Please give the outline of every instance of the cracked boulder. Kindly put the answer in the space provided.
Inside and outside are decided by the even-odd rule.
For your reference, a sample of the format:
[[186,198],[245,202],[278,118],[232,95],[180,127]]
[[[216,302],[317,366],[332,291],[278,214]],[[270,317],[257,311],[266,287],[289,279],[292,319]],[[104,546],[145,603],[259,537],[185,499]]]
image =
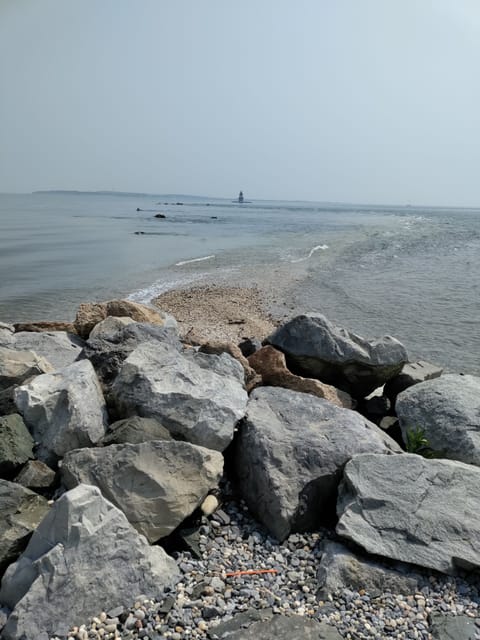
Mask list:
[[369,340],[334,325],[322,315],[300,315],[281,326],[265,341],[285,353],[288,368],[296,374],[310,378],[315,378],[345,391],[356,398],[364,397],[399,373],[408,359],[407,353],[403,345],[397,340],[390,336]]
[[316,530],[318,526],[330,524],[334,518],[338,484],[341,479],[344,465],[356,454],[364,452],[388,453],[400,451],[400,447],[375,425],[356,412],[338,407],[324,399],[310,395],[276,387],[262,387],[255,390],[250,397],[245,418],[239,430],[235,446],[234,463],[240,491],[253,515],[279,540],[283,540],[292,532]]
[[480,469],[460,462],[447,460],[428,460],[415,454],[406,454],[390,456],[369,454],[355,456],[345,467],[343,481],[340,486],[337,509],[339,520],[336,531],[340,536],[357,544],[368,552],[389,558],[415,564],[449,574],[454,574],[458,569],[479,570],[480,563]]
[[148,598],[158,597],[165,587],[170,587],[178,580],[179,574],[176,562],[157,546],[153,546],[129,524],[124,514],[101,495],[99,488],[81,485],[61,496],[54,504],[33,535],[26,549],[18,561],[6,570],[0,590],[0,603],[13,609],[2,632],[2,640],[18,640],[43,637],[45,633],[52,638],[59,626],[81,624],[100,611],[107,610],[130,603],[135,595],[142,594]]
[[31,351],[19,350],[0,346],[0,391],[4,391],[34,377],[47,372],[54,371],[52,365],[44,358]]
[[14,349],[29,350],[44,358],[56,369],[63,368],[78,359],[82,352],[84,341],[76,335],[63,331],[39,332],[22,331],[14,334]]
[[110,445],[104,448],[81,449],[68,453],[63,460],[61,470],[63,482],[68,489],[82,483],[98,486],[104,496],[124,512],[130,523],[152,543],[170,533],[200,505],[210,490],[217,487],[223,470],[223,457],[219,452],[213,451],[184,442],[168,441],[152,441],[139,444]]
[[242,366],[228,354],[213,355],[197,352],[191,349],[182,352],[170,344],[146,342],[140,345],[128,356],[111,388],[110,400],[119,416],[137,415],[156,419],[169,430],[173,437],[222,452],[232,442],[235,424],[245,415],[247,395],[243,385],[244,373]]

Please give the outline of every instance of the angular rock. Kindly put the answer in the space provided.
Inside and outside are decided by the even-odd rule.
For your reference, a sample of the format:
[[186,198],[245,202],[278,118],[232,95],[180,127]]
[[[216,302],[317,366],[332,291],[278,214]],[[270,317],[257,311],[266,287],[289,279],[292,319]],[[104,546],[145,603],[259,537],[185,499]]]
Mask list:
[[45,463],[53,465],[68,451],[78,448],[91,446],[97,442],[105,435],[107,423],[106,407],[98,379],[89,360],[81,360],[53,373],[38,376],[28,384],[17,388],[14,395],[16,404],[38,445],[36,452],[37,457]]
[[0,390],[5,390],[13,386],[18,385],[31,378],[53,370],[52,365],[46,360],[31,351],[20,351],[4,347],[0,347]]
[[455,573],[457,569],[478,569],[480,565],[480,469],[460,462],[447,460],[428,460],[412,453],[392,456],[365,454],[354,457],[345,467],[344,478],[339,490],[337,534],[358,544],[368,552],[448,573]]
[[228,623],[228,631],[222,633],[222,627],[209,630],[208,635],[212,640],[244,640],[248,637],[258,640],[339,640],[343,638],[336,629],[326,623],[299,616],[276,615],[266,620],[254,621],[249,625],[245,623],[245,616],[242,614],[242,620],[238,622],[238,626],[235,631],[235,624],[236,616]]
[[115,333],[126,326],[135,322],[131,317],[124,317],[108,316],[106,318],[94,326],[89,335],[89,338],[102,337],[106,337]]
[[106,446],[112,444],[123,444],[128,443],[133,444],[137,444],[154,440],[172,440],[171,434],[159,421],[149,418],[142,418],[138,416],[134,416],[118,421],[110,425],[106,434],[99,444]]
[[362,452],[379,452],[400,451],[399,447],[377,427],[355,412],[337,407],[324,399],[280,388],[262,387],[252,393],[248,404],[246,417],[239,431],[234,457],[234,461],[240,490],[250,510],[279,541],[285,539],[291,532],[313,530],[333,519],[338,486],[345,463],[353,456]]
[[144,323],[132,323],[112,334],[93,337],[87,341],[83,354],[91,361],[103,385],[108,388],[117,375],[124,361],[135,348],[144,342],[167,342],[180,351],[182,347],[175,329],[166,328]]
[[0,346],[11,348],[13,344],[14,340],[14,329],[13,325],[10,325],[0,322]]
[[351,332],[333,325],[323,315],[300,315],[280,327],[265,341],[286,354],[287,367],[293,372],[306,377],[317,378],[349,393],[356,398],[365,396],[399,373],[408,359],[404,346],[397,340],[389,336],[372,340],[367,340]]
[[411,572],[407,573],[392,569],[372,560],[361,559],[356,556],[343,545],[333,542],[325,542],[317,576],[320,591],[318,595],[322,600],[326,600],[329,594],[346,589],[352,589],[356,591],[363,589],[372,597],[376,597],[388,591],[397,594],[407,595],[415,593],[419,587],[420,576]]
[[389,398],[393,406],[399,393],[414,385],[422,382],[440,377],[443,372],[443,368],[437,366],[426,361],[419,361],[411,363],[406,363],[399,374],[386,383],[384,389],[384,395]]
[[67,366],[79,358],[84,345],[84,341],[76,335],[61,331],[41,332],[31,332],[26,331],[14,334],[15,342],[15,349],[30,350],[43,357],[56,369]]
[[171,532],[202,503],[209,490],[217,487],[223,470],[223,456],[219,453],[184,442],[168,441],[154,441],[138,444],[111,445],[104,448],[82,449],[68,453],[62,463],[62,481],[68,489],[82,483],[91,484],[99,487],[103,495],[124,512],[130,523],[151,542],[157,541]]
[[324,398],[335,405],[346,408],[352,408],[352,400],[347,393],[339,390],[332,386],[311,378],[304,378],[291,373],[286,366],[285,355],[270,345],[261,348],[248,358],[248,363],[257,373],[261,375],[263,384],[270,386],[277,386],[300,392],[309,393],[318,397]]
[[431,623],[431,628],[432,640],[476,640],[478,628],[473,619],[465,615],[451,616],[437,614],[432,616]]
[[175,346],[165,343],[142,343],[126,359],[120,372],[112,385],[110,398],[119,415],[134,414],[157,419],[170,431],[173,436],[214,450],[223,451],[232,440],[236,423],[244,416],[247,399],[247,394],[243,387],[243,369],[238,362],[226,354],[218,356],[199,353],[190,349],[181,354]]
[[80,625],[103,609],[108,610],[131,602],[133,594],[143,594],[147,597],[154,597],[179,578],[175,561],[167,556],[160,547],[150,547],[144,537],[137,533],[119,510],[102,496],[98,488],[82,485],[65,494],[55,503],[32,537],[25,551],[18,561],[9,567],[3,579],[0,594],[0,602],[13,610],[2,633],[3,640],[20,640],[24,637],[34,639],[45,631],[50,638],[62,624]]
[[243,355],[239,347],[233,343],[217,341],[208,341],[201,344],[199,350],[202,353],[219,355],[223,353],[227,353],[241,364],[244,370],[245,384],[248,391],[252,389],[262,381],[261,380],[254,369],[250,365],[247,359]]
[[79,306],[74,323],[77,333],[87,339],[94,326],[109,316],[125,317],[129,317],[137,322],[146,323],[162,326],[174,324],[174,319],[158,309],[154,309],[138,303],[127,300],[113,300],[101,303],[83,303]]
[[480,466],[480,376],[448,374],[435,379],[414,385],[403,392],[397,398],[396,409],[405,443],[408,430],[422,429],[430,447],[444,457]]
[[34,441],[23,420],[19,414],[11,414],[6,416],[0,416],[0,477],[9,477],[15,473],[27,460],[34,457],[33,452]]
[[56,475],[54,471],[42,462],[38,460],[29,460],[20,472],[14,479],[15,482],[34,491],[44,491],[53,487],[56,477]]
[[0,480],[0,575],[2,575],[7,566],[15,561],[26,546],[29,538],[49,509],[46,499],[19,485],[5,480]]

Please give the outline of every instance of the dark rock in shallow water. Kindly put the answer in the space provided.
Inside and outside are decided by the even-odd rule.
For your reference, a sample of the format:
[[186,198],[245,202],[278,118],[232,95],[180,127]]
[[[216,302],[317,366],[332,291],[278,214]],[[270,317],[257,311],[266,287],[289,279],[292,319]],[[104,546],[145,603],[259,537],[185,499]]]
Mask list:
[[328,524],[334,519],[337,488],[345,463],[353,456],[362,452],[388,453],[400,451],[399,446],[373,424],[354,411],[340,408],[325,400],[314,396],[275,387],[262,387],[251,393],[245,419],[239,430],[233,455],[240,491],[250,510],[278,540],[284,540],[292,531],[309,531]]
[[480,469],[460,462],[447,460],[427,460],[417,455],[406,454],[389,456],[374,454],[364,454],[356,456],[344,467],[344,479],[339,488],[337,534],[354,542],[370,553],[453,574],[460,569],[479,570],[480,563]]
[[443,457],[480,466],[480,376],[448,374],[435,379],[420,383],[411,387],[397,396],[396,409],[405,442],[410,430],[421,429],[431,449],[440,453]]
[[333,325],[323,315],[300,315],[280,327],[265,341],[286,353],[288,369],[303,376],[316,378],[348,392],[354,397],[364,397],[399,373],[408,359],[404,346],[397,340],[389,336],[373,340],[367,340],[351,332]]

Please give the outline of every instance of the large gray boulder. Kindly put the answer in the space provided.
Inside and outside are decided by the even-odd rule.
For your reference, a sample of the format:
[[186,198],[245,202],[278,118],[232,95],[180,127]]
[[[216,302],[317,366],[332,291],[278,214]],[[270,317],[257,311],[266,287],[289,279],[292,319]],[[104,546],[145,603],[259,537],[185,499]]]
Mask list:
[[21,351],[0,346],[0,390],[2,391],[21,384],[25,381],[44,373],[53,371],[52,365],[42,357],[31,351]]
[[402,367],[408,360],[407,352],[402,344],[394,338],[389,336],[371,340],[365,339],[349,331],[335,326],[322,315],[300,315],[281,326],[268,338],[267,342],[285,353],[288,367],[295,373],[308,377],[316,378],[346,391],[355,397],[364,397],[401,371]]
[[100,440],[106,432],[107,418],[105,403],[95,371],[88,360],[81,360],[55,372],[38,376],[29,384],[18,387],[15,391],[14,397],[17,406],[38,445],[36,452],[38,458],[48,464],[54,464],[68,451],[78,448],[91,446]]
[[323,551],[317,574],[319,590],[318,596],[323,600],[327,599],[330,594],[347,589],[352,589],[356,591],[365,590],[372,598],[382,595],[387,591],[392,593],[406,595],[415,593],[419,588],[420,576],[413,573],[393,569],[373,560],[360,558],[355,555],[343,545],[335,542],[328,541],[324,543]]
[[113,333],[100,331],[97,335],[92,336],[85,345],[84,354],[92,363],[103,385],[108,388],[118,374],[126,358],[143,342],[168,343],[180,351],[182,347],[176,329],[173,327],[134,322],[124,326]]
[[11,348],[14,342],[14,333],[15,329],[13,325],[5,324],[7,323],[0,322],[0,346]]
[[443,368],[426,361],[422,360],[405,364],[399,374],[389,380],[385,385],[383,391],[383,395],[387,397],[394,407],[397,396],[403,391],[416,384],[440,377],[443,372]]
[[20,350],[30,350],[43,357],[56,369],[62,368],[70,364],[79,358],[85,342],[78,336],[62,331],[40,332],[23,331],[14,334],[14,348]]
[[127,444],[91,449],[81,449],[68,453],[63,460],[61,469],[63,482],[68,489],[82,483],[91,484],[99,487],[103,495],[123,511],[131,524],[152,543],[172,532],[179,524],[199,506],[210,490],[217,487],[223,470],[223,457],[219,452],[213,451],[184,442],[168,441],[152,441],[135,445]]
[[402,392],[397,399],[396,408],[405,442],[409,430],[422,429],[430,447],[444,457],[480,466],[480,377],[465,375],[447,374],[438,378],[415,385]]
[[[251,623],[246,622],[244,614],[237,614],[228,623],[209,629],[208,636],[211,640],[246,640],[246,638],[254,638],[258,640],[339,640],[343,638],[336,629],[325,622],[321,622],[300,616],[273,615],[267,619],[255,620],[255,615],[251,616]],[[236,618],[240,618],[237,623]],[[262,612],[254,612],[258,614]]]
[[33,452],[34,441],[23,420],[19,414],[11,414],[6,416],[0,416],[0,477],[8,477],[12,475],[24,464],[30,459],[34,457]]
[[58,626],[66,624],[79,625],[104,609],[108,610],[120,606],[131,606],[132,599],[141,594],[150,597],[158,596],[165,586],[169,586],[178,579],[178,570],[175,562],[158,546],[150,547],[143,536],[139,535],[128,522],[123,513],[103,497],[98,488],[82,485],[63,495],[53,506],[32,537],[25,551],[18,561],[9,567],[3,579],[0,591],[0,603],[13,610],[2,632],[3,640],[34,639],[46,632],[51,638]]
[[429,460],[414,454],[392,456],[365,454],[354,457],[345,467],[344,478],[339,490],[337,534],[358,544],[368,552],[448,573],[455,573],[457,569],[479,569],[480,562],[480,469],[460,462],[447,460]]
[[275,387],[261,387],[252,393],[249,400],[246,417],[239,431],[235,452],[235,466],[240,490],[251,511],[277,539],[284,540],[291,532],[313,530],[333,519],[338,486],[344,465],[353,456],[362,452],[386,453],[400,451],[398,445],[373,424],[354,411],[337,407],[326,400],[311,395]]
[[182,353],[175,347],[165,342],[157,343],[148,342],[140,345],[127,358],[111,389],[110,399],[119,415],[136,415],[157,419],[171,432],[173,436],[214,450],[223,451],[232,440],[236,423],[244,416],[247,400],[247,394],[243,386],[244,375],[242,366],[228,354],[212,355],[197,352],[191,349]]
[[46,499],[19,485],[5,480],[0,480],[0,577],[8,565],[17,559],[26,546],[29,538],[49,509]]

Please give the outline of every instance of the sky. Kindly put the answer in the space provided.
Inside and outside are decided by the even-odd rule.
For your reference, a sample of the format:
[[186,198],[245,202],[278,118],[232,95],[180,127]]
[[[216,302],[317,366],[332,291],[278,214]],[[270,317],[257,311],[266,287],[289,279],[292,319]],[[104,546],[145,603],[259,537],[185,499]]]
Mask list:
[[480,1],[469,0],[0,0],[0,192],[27,192],[43,189],[109,190],[231,197],[243,189],[247,198],[480,207]]

